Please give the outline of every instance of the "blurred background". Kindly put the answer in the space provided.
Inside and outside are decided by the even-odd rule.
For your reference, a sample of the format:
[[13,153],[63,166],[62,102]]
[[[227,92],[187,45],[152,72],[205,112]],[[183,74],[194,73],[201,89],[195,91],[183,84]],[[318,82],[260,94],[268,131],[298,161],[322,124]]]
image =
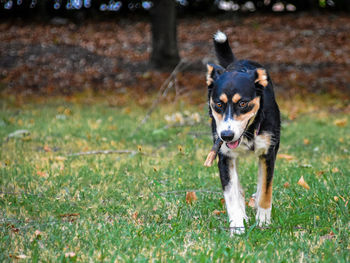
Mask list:
[[130,96],[138,104],[148,106],[151,102],[149,98],[165,84],[169,91],[168,101],[190,98],[192,103],[206,103],[205,71],[207,62],[215,62],[211,35],[219,29],[227,34],[235,54],[239,58],[251,59],[260,62],[269,70],[275,83],[275,91],[281,99],[302,98],[310,94],[327,101],[343,101],[338,108],[349,107],[346,102],[350,94],[350,46],[349,42],[350,22],[350,4],[348,0],[306,0],[284,1],[276,0],[232,1],[210,0],[158,0],[152,1],[130,0],[124,1],[103,0],[0,0],[0,98],[10,99],[15,103],[21,103],[29,98],[47,98],[57,96],[91,99],[98,97],[106,99],[110,105],[122,106],[130,102]]

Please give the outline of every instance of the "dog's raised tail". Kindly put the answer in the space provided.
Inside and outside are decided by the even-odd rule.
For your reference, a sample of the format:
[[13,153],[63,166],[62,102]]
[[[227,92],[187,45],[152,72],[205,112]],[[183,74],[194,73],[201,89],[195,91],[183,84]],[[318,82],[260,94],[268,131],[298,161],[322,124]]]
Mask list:
[[234,62],[235,58],[233,53],[230,47],[227,36],[222,32],[221,31],[217,31],[214,35],[213,39],[214,41],[214,46],[216,55],[218,59],[220,65],[225,68],[233,62]]

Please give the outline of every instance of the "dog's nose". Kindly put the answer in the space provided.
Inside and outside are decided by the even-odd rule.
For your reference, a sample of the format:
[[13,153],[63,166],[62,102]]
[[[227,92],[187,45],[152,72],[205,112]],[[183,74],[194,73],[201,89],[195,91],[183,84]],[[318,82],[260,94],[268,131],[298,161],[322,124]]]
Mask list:
[[225,130],[223,131],[222,131],[220,135],[222,139],[222,140],[227,141],[232,141],[234,137],[234,135],[233,131],[229,130]]

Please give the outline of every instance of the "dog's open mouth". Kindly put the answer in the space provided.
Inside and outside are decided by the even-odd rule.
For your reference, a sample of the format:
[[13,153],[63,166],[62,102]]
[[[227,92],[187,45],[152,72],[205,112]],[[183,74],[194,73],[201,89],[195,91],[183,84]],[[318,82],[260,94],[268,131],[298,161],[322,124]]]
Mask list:
[[239,138],[239,139],[233,142],[227,142],[226,144],[228,148],[233,149],[237,148],[239,145],[241,138]]

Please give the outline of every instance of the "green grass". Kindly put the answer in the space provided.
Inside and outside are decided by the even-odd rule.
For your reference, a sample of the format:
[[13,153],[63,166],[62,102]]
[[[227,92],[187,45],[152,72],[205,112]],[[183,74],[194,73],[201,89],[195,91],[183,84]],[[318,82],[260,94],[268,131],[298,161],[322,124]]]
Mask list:
[[[217,167],[206,168],[201,165],[211,147],[210,130],[207,120],[206,107],[192,107],[186,110],[200,113],[202,119],[199,124],[165,128],[164,115],[183,109],[182,105],[163,107],[153,114],[151,119],[134,134],[135,128],[144,115],[145,109],[109,107],[102,104],[90,105],[79,105],[63,102],[24,105],[20,108],[2,107],[0,114],[0,135],[2,139],[0,158],[0,261],[12,261],[17,255],[27,255],[25,261],[76,261],[80,262],[113,261],[143,262],[147,261],[206,262],[257,262],[350,262],[349,229],[349,163],[350,137],[348,126],[340,127],[333,124],[335,119],[348,118],[345,114],[331,115],[307,114],[292,121],[284,120],[280,152],[294,156],[293,160],[278,159],[275,176],[272,216],[273,223],[269,229],[260,229],[255,225],[254,210],[247,206],[247,213],[250,218],[245,235],[229,237],[227,214],[214,215],[213,210],[224,210],[220,200],[222,196]],[[257,165],[254,158],[240,161],[239,173],[248,201],[256,186]],[[134,150],[137,154],[123,154],[67,156],[71,153],[95,150],[125,150]],[[187,190],[196,190],[198,200],[191,205],[186,203],[185,196]],[[18,138],[6,138],[10,133],[20,129],[28,129],[30,135]],[[309,191],[296,184],[302,175],[310,187]],[[65,257],[67,252],[75,252],[75,257]],[[287,182],[291,185],[287,189],[283,185]],[[304,144],[304,139],[308,139],[310,144]],[[35,230],[42,232],[36,237]]]

